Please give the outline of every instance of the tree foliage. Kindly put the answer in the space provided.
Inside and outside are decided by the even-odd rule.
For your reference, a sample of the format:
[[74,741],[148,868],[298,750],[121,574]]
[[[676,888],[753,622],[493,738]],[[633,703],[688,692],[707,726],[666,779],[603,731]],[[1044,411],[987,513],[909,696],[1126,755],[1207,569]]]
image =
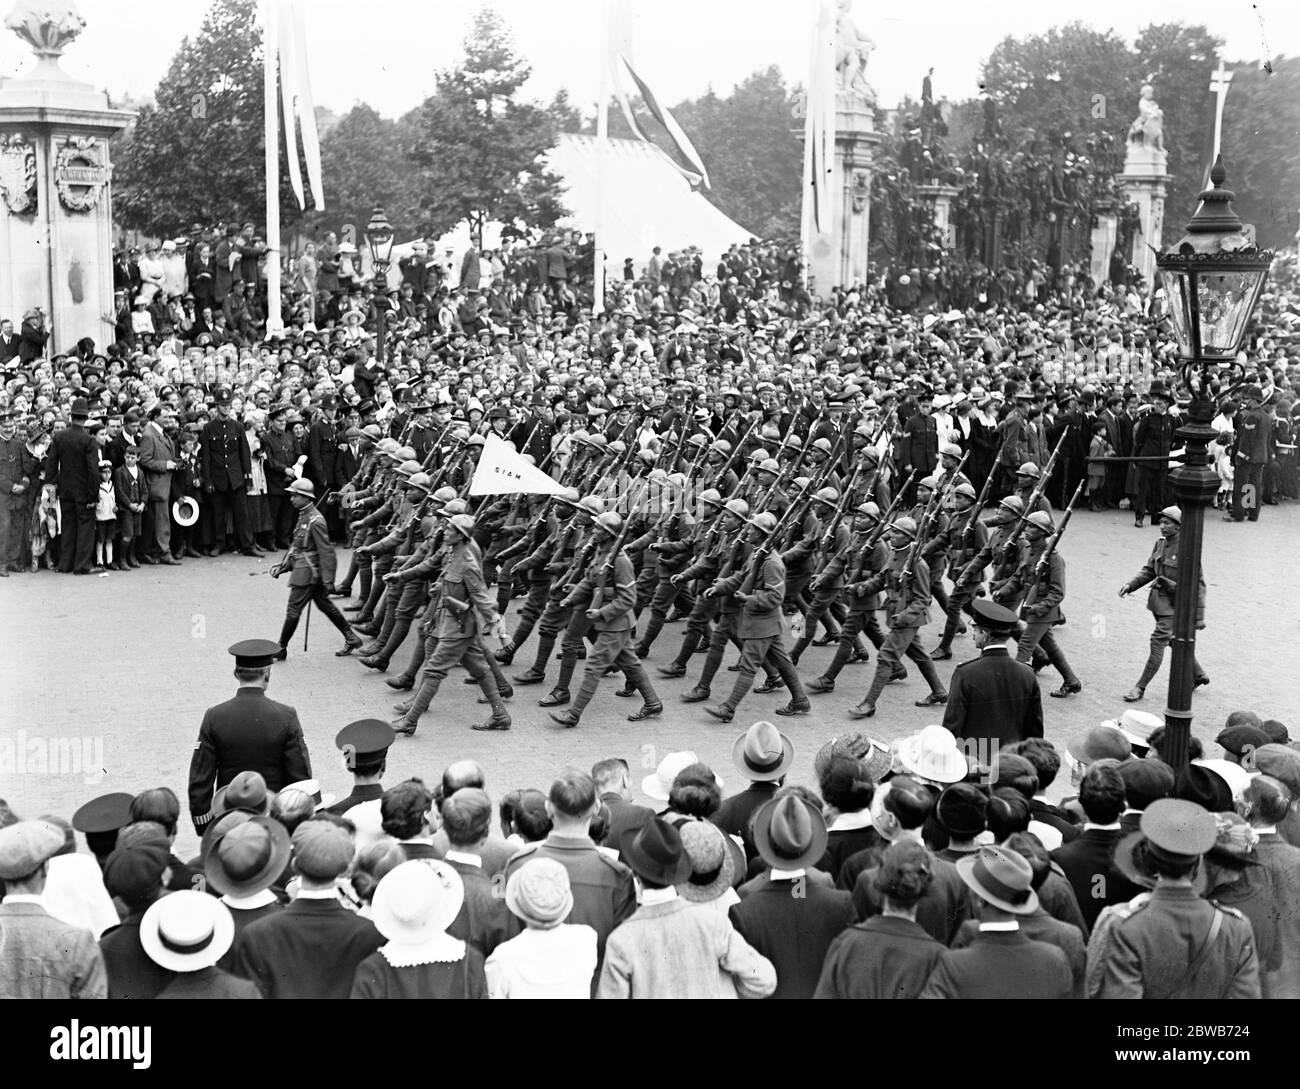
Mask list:
[[[1226,185],[1238,195],[1233,207],[1244,221],[1255,224],[1260,244],[1271,247],[1293,246],[1300,221],[1296,210],[1300,202],[1300,152],[1295,139],[1300,130],[1300,58],[1276,58],[1271,63],[1271,72],[1254,67],[1237,67],[1226,102],[1222,148],[1227,175]],[[1167,212],[1167,221],[1175,218]],[[1173,221],[1181,224],[1183,216]]]
[[326,190],[326,212],[314,219],[316,228],[338,229],[343,223],[351,223],[361,229],[368,220],[375,206],[382,206],[399,239],[409,238],[417,229],[416,191],[411,169],[402,149],[406,138],[403,123],[383,118],[369,105],[359,104],[335,122],[324,137],[321,146],[323,184]]
[[548,107],[521,99],[520,89],[530,75],[530,68],[517,55],[503,21],[493,10],[484,8],[476,15],[471,33],[465,41],[465,61],[455,69],[436,74],[434,93],[409,115],[402,150],[415,172],[416,216],[420,230],[438,236],[466,219],[476,235],[488,220],[548,227],[567,213],[562,201],[562,180],[544,167],[543,155],[554,146],[562,124],[571,123],[573,110],[563,96]]
[[[118,152],[113,181],[114,212],[122,225],[156,235],[176,234],[195,222],[206,224],[255,218],[264,206],[263,57],[257,0],[214,0],[195,39],[183,40],[155,93],[155,103],[143,108]],[[281,222],[287,225],[299,217],[299,209],[286,180],[287,162],[281,145]]]

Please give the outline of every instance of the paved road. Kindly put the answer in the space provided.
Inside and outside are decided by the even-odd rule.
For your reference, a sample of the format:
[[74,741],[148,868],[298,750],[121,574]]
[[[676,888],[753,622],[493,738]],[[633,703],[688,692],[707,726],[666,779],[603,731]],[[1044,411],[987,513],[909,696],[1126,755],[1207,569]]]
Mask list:
[[[0,581],[0,793],[21,816],[70,812],[93,794],[169,783],[183,798],[189,759],[204,708],[229,697],[234,687],[226,646],[242,638],[277,636],[288,587],[261,574],[269,564],[235,555],[85,579],[41,573]],[[729,752],[738,730],[784,703],[784,695],[749,695],[733,725],[723,725],[676,698],[693,683],[700,657],[686,678],[657,684],[668,708],[662,718],[632,725],[624,720],[637,702],[613,697],[619,680],[608,678],[578,730],[555,729],[535,702],[547,689],[520,687],[510,705],[516,726],[508,733],[479,734],[468,729],[485,711],[474,703],[479,691],[453,674],[412,740],[400,740],[391,755],[388,782],[416,774],[431,782],[451,759],[469,756],[483,762],[493,798],[516,786],[546,787],[555,769],[622,754],[640,778],[668,751],[690,748],[719,771],[729,790],[738,783]],[[1300,730],[1300,697],[1295,686],[1299,579],[1293,557],[1300,506],[1270,507],[1257,525],[1229,525],[1208,514],[1205,554],[1209,626],[1201,635],[1197,654],[1213,680],[1196,694],[1194,731],[1208,747],[1229,710],[1248,707]],[[1044,699],[1048,736],[1058,744],[1125,709],[1120,698],[1141,671],[1150,628],[1144,593],[1120,600],[1116,588],[1142,566],[1157,533],[1134,528],[1128,512],[1084,513],[1075,519],[1063,551],[1067,559],[1066,626],[1057,634],[1086,689],[1069,700]],[[287,663],[276,667],[269,694],[298,708],[316,771],[327,791],[346,792],[349,781],[331,741],[338,728],[357,717],[388,716],[395,695],[375,672],[333,656],[342,640],[319,613],[312,620],[310,651],[303,655],[301,627]],[[885,690],[876,719],[852,725],[843,712],[865,694],[872,666],[848,666],[835,693],[814,698],[813,714],[779,722],[796,745],[795,779],[810,782],[812,756],[826,738],[859,725],[887,741],[940,719],[939,708],[919,709],[911,705],[926,689],[917,676]],[[648,665],[664,664],[675,654],[683,629],[678,623],[664,628]],[[811,647],[800,670],[807,680],[817,675],[833,649]],[[1140,707],[1163,711],[1168,662]],[[954,662],[938,663],[943,679],[973,649],[963,636]],[[63,760],[61,773],[41,769],[40,755]],[[1039,676],[1045,693],[1060,682],[1050,667]],[[725,696],[734,675],[721,671],[715,690]],[[934,623],[923,634],[927,647],[938,640]],[[87,775],[67,742],[93,766]],[[182,849],[194,843],[183,820]],[[516,663],[531,662],[531,641]]]

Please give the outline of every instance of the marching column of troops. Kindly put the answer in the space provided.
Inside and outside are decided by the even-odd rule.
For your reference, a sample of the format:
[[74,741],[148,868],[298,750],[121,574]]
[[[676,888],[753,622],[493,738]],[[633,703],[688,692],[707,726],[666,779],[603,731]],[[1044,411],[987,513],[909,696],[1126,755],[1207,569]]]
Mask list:
[[[623,674],[617,696],[642,698],[630,722],[662,714],[663,705],[644,666],[668,620],[686,620],[680,642],[657,672],[668,679],[699,673],[681,698],[726,723],[750,691],[789,693],[780,716],[808,714],[811,696],[834,692],[844,665],[876,659],[869,686],[846,711],[853,719],[873,716],[888,687],[916,670],[929,688],[916,706],[944,705],[949,697],[932,662],[949,658],[980,597],[1013,613],[1017,660],[1037,672],[1050,664],[1062,681],[1049,695],[1065,699],[1083,688],[1053,631],[1065,622],[1066,562],[1060,544],[1082,489],[1056,512],[1045,495],[1058,452],[969,478],[963,449],[922,429],[920,437],[830,404],[782,406],[764,389],[751,410],[738,403],[713,431],[681,411],[616,405],[608,425],[577,431],[560,467],[550,444],[555,425],[542,404],[516,423],[503,408],[492,412],[487,431],[556,479],[557,494],[470,495],[470,484],[486,440],[443,407],[416,449],[406,417],[364,431],[360,468],[339,493],[353,552],[347,573],[335,581],[332,551],[306,482],[300,483],[305,507],[285,569],[308,570],[318,602],[348,639],[339,655],[358,650],[364,666],[393,673],[386,683],[411,695],[396,705],[395,731],[410,737],[453,666],[464,665],[491,714],[474,729],[509,730],[508,700],[517,686],[551,685],[539,702],[560,726],[576,727],[606,675]],[[1172,506],[1161,512],[1162,540],[1151,563],[1128,588],[1156,579],[1151,607],[1158,620],[1151,661],[1127,699],[1140,699],[1168,644],[1179,511]],[[809,644],[837,647],[823,673],[805,683],[796,669]],[[532,661],[509,678],[503,673],[533,634],[538,637]],[[715,684],[729,643],[738,651],[732,684]],[[279,644],[284,656],[296,613],[310,598],[299,589]],[[328,598],[351,597],[349,625]],[[512,630],[504,623],[509,602],[522,597]],[[416,403],[409,418],[425,420],[433,406]]]

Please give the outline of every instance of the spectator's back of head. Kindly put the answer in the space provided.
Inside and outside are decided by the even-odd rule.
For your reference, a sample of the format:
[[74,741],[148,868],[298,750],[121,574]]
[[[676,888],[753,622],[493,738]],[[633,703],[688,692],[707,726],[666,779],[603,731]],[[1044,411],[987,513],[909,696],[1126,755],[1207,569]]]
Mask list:
[[875,785],[868,775],[861,761],[848,756],[837,755],[832,757],[830,764],[818,778],[822,796],[826,803],[841,812],[859,812],[869,808],[875,791]]
[[884,810],[894,816],[903,830],[920,829],[935,807],[935,795],[919,781],[909,776],[898,776],[889,780],[889,788],[882,803]]
[[1080,784],[1079,791],[1079,802],[1088,820],[1096,824],[1112,824],[1118,820],[1125,807],[1126,791],[1124,781],[1119,772],[1119,764],[1110,760],[1099,760],[1089,766]]
[[1003,750],[996,758],[996,774],[995,783],[1000,787],[1016,790],[1030,801],[1039,791],[1041,786],[1034,763],[1026,757]]
[[485,788],[485,778],[481,767],[473,760],[463,760],[452,763],[443,771],[441,782],[440,801],[450,797],[458,790],[466,787]]
[[492,805],[486,792],[478,788],[464,788],[443,802],[441,809],[442,825],[451,847],[463,849],[476,847],[486,839],[489,833],[492,815]]
[[615,757],[602,760],[593,765],[591,776],[598,794],[622,792],[627,786],[630,778],[630,770],[627,761],[620,757]]
[[905,909],[913,907],[925,896],[932,882],[932,856],[924,846],[914,841],[900,841],[889,845],[884,853],[874,878],[875,887],[893,906]]
[[578,820],[589,819],[597,801],[596,789],[592,777],[584,773],[576,771],[567,771],[554,780],[549,791],[548,799],[557,818],[569,820]]
[[421,780],[413,778],[400,783],[384,792],[380,806],[382,828],[385,834],[393,836],[398,839],[412,839],[420,835],[425,828],[427,819],[433,804],[433,795]]
[[1060,770],[1061,762],[1060,756],[1052,743],[1042,738],[1028,738],[1006,748],[1003,752],[1009,751],[1025,759],[1032,765],[1037,778],[1037,792],[1045,792],[1055,779]]
[[552,829],[553,823],[547,803],[547,797],[536,789],[527,789],[520,792],[515,802],[513,824],[516,831],[526,842],[534,842],[546,839]]
[[1244,792],[1239,807],[1241,813],[1256,827],[1266,827],[1275,825],[1284,820],[1291,806],[1292,798],[1287,786],[1272,776],[1260,774],[1252,777]]
[[685,766],[675,777],[669,792],[669,805],[674,812],[703,819],[711,817],[721,806],[721,790],[711,769],[702,762]]
[[299,825],[314,814],[316,810],[316,803],[313,796],[298,788],[290,788],[279,791],[271,801],[269,815],[283,826],[290,835]]
[[142,791],[134,797],[130,805],[130,817],[132,821],[152,821],[162,825],[168,836],[175,836],[180,813],[180,805],[177,796],[169,787],[163,786]]
[[994,837],[997,843],[1001,843],[1014,834],[1027,831],[1031,818],[1031,811],[1029,801],[1020,791],[1005,787],[1000,787],[995,790],[990,798],[986,816],[988,829]]

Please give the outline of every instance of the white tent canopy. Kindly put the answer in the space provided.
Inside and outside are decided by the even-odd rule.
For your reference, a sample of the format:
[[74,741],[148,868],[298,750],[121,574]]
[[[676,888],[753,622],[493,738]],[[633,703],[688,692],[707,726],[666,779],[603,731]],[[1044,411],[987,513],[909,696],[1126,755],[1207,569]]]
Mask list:
[[[606,256],[607,276],[620,279],[624,260],[631,257],[638,271],[643,269],[656,245],[665,254],[691,246],[700,248],[706,263],[715,262],[731,245],[747,242],[752,234],[712,205],[702,194],[693,191],[660,150],[639,140],[609,139],[605,158],[603,194],[597,192],[598,158],[596,137],[563,133],[547,158],[547,166],[564,180],[564,203],[572,213],[558,225],[584,232],[596,230],[598,201],[603,201],[603,237],[598,241]],[[457,265],[470,243],[469,224],[462,222],[430,246],[430,257],[445,260],[449,248]],[[394,245],[390,282],[394,287],[401,283],[396,261],[412,252],[412,242]],[[488,250],[500,247],[502,225],[492,221],[485,226],[483,244]]]

